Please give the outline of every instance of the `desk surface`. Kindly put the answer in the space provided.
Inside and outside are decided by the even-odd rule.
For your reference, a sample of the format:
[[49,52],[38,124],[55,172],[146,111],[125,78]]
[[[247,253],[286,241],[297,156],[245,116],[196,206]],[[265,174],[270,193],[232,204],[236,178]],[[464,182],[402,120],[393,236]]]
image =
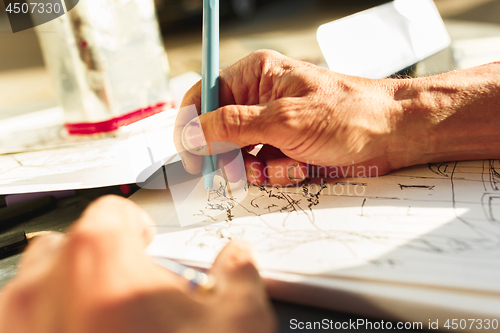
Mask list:
[[[242,33],[238,36],[235,31],[222,38],[221,43],[222,53],[227,56],[220,60],[227,65],[258,48],[274,48],[292,57],[319,63],[322,59],[315,41],[315,30],[319,23],[327,22],[324,14],[300,26],[287,30],[275,30],[271,32],[262,32]],[[31,111],[54,105],[54,93],[48,82],[48,75],[42,67],[30,68],[0,73],[0,86],[7,84],[11,89],[0,91],[0,120],[10,115]],[[9,231],[23,230],[27,232],[45,230],[63,231],[69,224],[78,218],[81,213],[90,202],[101,195],[118,192],[116,190],[105,188],[78,191],[77,196],[59,201],[56,209],[45,214],[32,219]],[[173,76],[188,70],[197,70],[201,63],[201,46],[197,37],[182,35],[178,38],[169,36],[165,39]],[[280,321],[280,332],[292,332],[289,323],[292,318],[301,321],[320,321],[324,319],[343,322],[358,319],[358,317],[325,310],[279,302],[273,302]],[[500,36],[500,25],[485,23],[447,20],[446,24],[452,39],[458,39],[493,36]],[[438,7],[445,18],[468,19],[462,12],[453,13],[461,6],[471,6],[479,2],[478,8],[488,11],[488,6],[498,6],[499,1],[453,1],[460,6],[449,9],[445,8],[450,1],[436,1]],[[0,260],[0,286],[4,285],[15,274],[20,255]],[[433,63],[439,63],[449,55],[444,54],[426,63],[425,70],[432,71]],[[336,11],[331,19],[347,14],[354,10],[344,7],[343,11]],[[37,88],[25,93],[25,86]],[[298,37],[301,42],[290,43],[292,36],[295,41]],[[477,10],[472,10],[471,15],[480,15]],[[308,16],[299,12],[306,21]],[[485,13],[483,17],[494,17]],[[253,31],[251,25],[247,30]],[[15,102],[21,100],[23,105]],[[489,10],[491,15],[496,11]],[[29,39],[34,36],[24,36]]]
[[[88,204],[95,199],[103,195],[110,194],[119,194],[117,187],[107,188],[83,190],[79,190],[76,196],[64,199],[58,201],[56,209],[18,225],[8,231],[23,230],[27,232],[45,230],[64,231],[70,224],[78,218]],[[293,319],[303,322],[320,322],[324,319],[332,320],[334,322],[344,322],[355,321],[359,318],[364,320],[369,318],[360,317],[311,307],[276,301],[273,304],[279,320],[280,326],[279,332],[296,332],[290,326],[290,321]],[[1,260],[0,261],[0,287],[6,283],[16,274],[16,268],[22,255],[17,255]],[[380,330],[368,330],[364,332],[377,332]],[[371,319],[372,322],[380,321],[380,319]],[[416,332],[411,329],[406,332]],[[308,330],[301,330],[301,332],[308,332]]]

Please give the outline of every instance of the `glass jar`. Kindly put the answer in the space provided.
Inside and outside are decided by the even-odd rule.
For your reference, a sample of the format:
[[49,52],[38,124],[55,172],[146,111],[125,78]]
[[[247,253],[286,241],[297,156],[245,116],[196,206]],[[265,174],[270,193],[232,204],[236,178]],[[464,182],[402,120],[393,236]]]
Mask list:
[[66,122],[65,126],[70,134],[92,134],[109,132],[172,107],[174,102],[169,92],[169,67],[167,57],[162,43],[153,0],[86,0],[80,2],[64,15],[42,25],[36,27],[46,64],[53,77],[60,104],[64,110]]

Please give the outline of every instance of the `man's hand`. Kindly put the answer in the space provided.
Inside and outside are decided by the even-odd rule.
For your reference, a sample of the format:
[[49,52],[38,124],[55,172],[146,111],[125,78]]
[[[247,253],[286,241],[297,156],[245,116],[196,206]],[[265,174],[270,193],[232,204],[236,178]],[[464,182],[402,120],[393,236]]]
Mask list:
[[[224,153],[226,145],[213,145],[217,142],[231,142],[243,148],[248,181],[257,184],[286,185],[299,183],[308,176],[339,177],[368,177],[382,175],[392,170],[417,164],[450,160],[493,158],[500,156],[498,147],[500,118],[500,62],[426,78],[408,79],[367,79],[338,74],[307,63],[291,59],[273,51],[257,51],[220,72],[220,109],[200,116],[180,112],[176,122],[174,140],[187,171],[194,174],[201,172],[201,155]],[[197,83],[184,97],[182,108],[193,104],[200,110],[201,96],[201,84]],[[258,144],[265,144],[257,157],[244,153]]]
[[[199,155],[207,153],[206,142],[231,142],[247,148],[260,143],[266,145],[257,156],[245,155],[248,180],[255,184],[263,184],[267,180],[272,184],[286,185],[304,180],[311,171],[306,165],[331,166],[375,166],[378,175],[400,166],[397,160],[387,156],[397,111],[397,104],[392,97],[391,87],[388,82],[349,77],[332,72],[307,63],[291,59],[273,51],[258,51],[220,72],[220,109],[195,119],[179,116],[176,125],[175,142],[188,172],[199,173],[201,169],[201,160]],[[201,84],[197,83],[185,96],[181,106],[195,105],[200,111],[201,95]],[[322,174],[335,171],[324,168]],[[200,129],[200,122],[205,136],[205,141]],[[346,172],[351,176],[350,168],[346,168]]]
[[56,234],[39,238],[30,245],[23,257],[18,274],[5,288],[0,295],[0,333],[29,332],[93,332],[149,332],[272,332],[275,328],[275,320],[261,280],[251,257],[242,243],[230,243],[220,254],[210,271],[218,282],[213,293],[203,295],[191,290],[186,280],[155,264],[143,251],[155,234],[154,223],[146,213],[127,200],[117,197],[106,197],[93,203],[69,231],[68,235]]

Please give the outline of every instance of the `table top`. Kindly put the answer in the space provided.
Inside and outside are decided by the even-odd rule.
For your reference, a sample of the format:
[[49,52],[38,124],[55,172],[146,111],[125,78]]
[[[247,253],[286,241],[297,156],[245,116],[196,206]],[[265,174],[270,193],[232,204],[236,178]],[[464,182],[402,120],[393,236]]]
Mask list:
[[[227,66],[255,49],[270,48],[276,49],[289,56],[319,64],[324,62],[316,42],[316,29],[319,24],[330,21],[333,15],[342,16],[354,10],[350,7],[328,14],[321,15],[307,21],[307,14],[300,26],[268,31],[257,31],[251,26],[223,34],[221,41],[221,63]],[[29,68],[16,69],[0,72],[0,86],[9,88],[0,90],[0,120],[10,116],[50,107],[55,105],[55,93],[50,84],[50,77],[38,61],[34,61]],[[76,196],[58,201],[56,209],[18,225],[7,231],[24,230],[28,232],[47,230],[64,231],[81,213],[91,201],[105,194],[119,194],[117,187],[77,191]],[[456,7],[446,8],[448,1],[435,1],[441,12],[446,12],[450,18],[444,21],[453,40],[500,35],[500,18],[495,22],[479,22],[467,21],[467,16],[461,12],[453,13],[460,7],[482,2],[469,1],[455,1]],[[201,67],[201,45],[196,37],[179,34],[180,36],[166,36],[165,41],[171,67],[171,75],[177,75],[189,70],[199,71]],[[290,319],[297,319],[301,321],[319,321],[326,319],[337,321],[355,320],[360,317],[319,309],[280,302],[273,302],[280,321],[280,332],[294,331],[289,326]],[[415,71],[429,74],[450,69],[450,51],[448,50],[426,60]],[[0,287],[15,275],[21,254],[0,260]],[[27,32],[22,38],[33,41],[34,34]],[[472,17],[480,15],[476,10],[469,13]],[[489,7],[480,7],[487,12]],[[498,6],[498,1],[490,2]],[[483,17],[490,17],[483,13]]]
[[[103,195],[112,194],[126,196],[121,193],[118,187],[109,187],[105,188],[82,190],[78,190],[75,196],[59,200],[55,209],[18,225],[7,231],[11,232],[21,230],[28,232],[47,230],[63,232],[71,223],[77,219],[90,202]],[[359,319],[371,320],[373,322],[378,322],[381,318],[369,318],[301,305],[278,301],[273,301],[273,306],[279,319],[279,332],[281,333],[297,331],[292,329],[290,324],[293,319],[302,322],[320,322],[325,319],[335,322],[344,322],[355,321]],[[16,273],[18,263],[21,258],[22,254],[20,254],[0,260],[0,287],[6,284]],[[379,330],[366,330],[365,332],[378,332]],[[406,332],[418,332],[415,330],[409,330]],[[307,333],[309,330],[300,330]]]

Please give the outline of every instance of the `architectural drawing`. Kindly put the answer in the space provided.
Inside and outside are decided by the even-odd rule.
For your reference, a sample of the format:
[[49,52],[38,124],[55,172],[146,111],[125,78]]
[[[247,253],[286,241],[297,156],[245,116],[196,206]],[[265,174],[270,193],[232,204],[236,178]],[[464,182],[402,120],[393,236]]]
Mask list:
[[[327,183],[308,181],[297,187],[275,188],[249,186],[248,195],[240,202],[235,202],[230,208],[205,204],[202,213],[206,218],[204,222],[188,228],[179,228],[156,217],[160,233],[148,250],[152,254],[193,262],[211,262],[222,247],[233,239],[242,239],[254,244],[260,269],[309,275],[380,281],[486,292],[500,295],[500,188],[500,161],[485,160],[441,163],[402,169],[380,178],[333,180]],[[140,191],[135,198],[142,196]]]

